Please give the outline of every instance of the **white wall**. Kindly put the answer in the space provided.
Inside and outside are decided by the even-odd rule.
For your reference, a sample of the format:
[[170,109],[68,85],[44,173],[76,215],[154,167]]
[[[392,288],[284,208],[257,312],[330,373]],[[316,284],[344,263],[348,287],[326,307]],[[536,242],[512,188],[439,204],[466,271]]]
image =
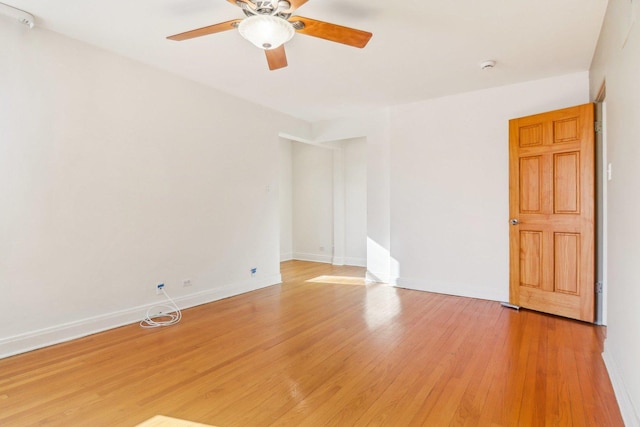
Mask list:
[[293,259],[293,217],[292,178],[293,174],[292,165],[292,146],[293,142],[284,138],[280,138],[280,156],[279,163],[280,177],[278,189],[280,216],[280,261],[286,261]]
[[391,120],[391,256],[397,261],[399,270],[398,285],[408,288],[496,300],[508,301],[508,120],[514,118],[588,102],[588,76],[586,71],[566,76],[466,93],[392,108]]
[[345,201],[344,205],[345,231],[345,265],[366,266],[367,248],[367,147],[365,138],[358,138],[339,142],[344,154],[344,189]]
[[326,148],[299,142],[293,142],[292,157],[292,169],[293,245],[293,255],[294,259],[331,263],[332,259],[333,235],[333,150]]
[[[301,132],[309,125],[149,67],[38,28],[31,30],[0,16],[0,223],[0,314],[0,357],[140,319],[148,306],[161,301],[154,289],[156,282],[165,282],[168,290],[184,307],[279,282],[279,224],[278,183],[279,131]],[[183,289],[182,280],[190,279],[193,286]],[[258,274],[251,278],[250,267],[258,267]],[[258,118],[247,127],[246,117]]]
[[[591,92],[593,99],[606,79],[606,121],[607,160],[612,166],[612,178],[607,184],[607,260],[607,333],[604,356],[626,426],[640,426],[640,312],[637,305],[640,300],[640,226],[638,222],[640,215],[640,106],[640,13],[637,1],[611,0],[608,4],[608,8],[591,70]],[[634,16],[635,24],[630,26]]]

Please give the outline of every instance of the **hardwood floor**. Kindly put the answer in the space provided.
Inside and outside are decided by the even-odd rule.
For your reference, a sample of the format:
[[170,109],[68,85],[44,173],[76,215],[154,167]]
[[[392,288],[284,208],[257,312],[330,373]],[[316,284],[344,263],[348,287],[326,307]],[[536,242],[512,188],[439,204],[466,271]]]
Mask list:
[[171,327],[148,330],[132,325],[6,359],[0,361],[0,426],[48,425],[53,426],[133,426],[157,414],[219,426],[356,426],[377,425],[400,426],[623,426],[622,421],[601,356],[603,328],[534,312],[509,310],[494,302],[399,289],[381,285],[363,285],[364,269],[293,261],[282,263],[283,284],[186,310],[181,323]]

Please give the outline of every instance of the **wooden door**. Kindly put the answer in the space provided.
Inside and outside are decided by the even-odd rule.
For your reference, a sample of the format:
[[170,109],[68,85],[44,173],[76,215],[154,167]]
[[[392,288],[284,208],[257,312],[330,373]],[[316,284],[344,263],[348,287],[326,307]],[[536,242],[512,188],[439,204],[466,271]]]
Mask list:
[[593,103],[511,120],[509,124],[510,142],[510,303],[517,306],[590,322],[594,321],[594,139],[594,108]]

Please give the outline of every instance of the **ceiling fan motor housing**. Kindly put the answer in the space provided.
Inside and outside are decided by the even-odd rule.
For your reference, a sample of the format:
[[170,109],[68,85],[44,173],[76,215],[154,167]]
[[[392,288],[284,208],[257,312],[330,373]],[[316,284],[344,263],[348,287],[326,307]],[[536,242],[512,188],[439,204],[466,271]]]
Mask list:
[[288,19],[292,13],[284,11],[289,11],[291,7],[291,3],[285,0],[275,1],[268,0],[264,1],[256,1],[248,0],[245,2],[239,0],[236,2],[246,16],[263,15],[269,15],[278,16],[284,19]]

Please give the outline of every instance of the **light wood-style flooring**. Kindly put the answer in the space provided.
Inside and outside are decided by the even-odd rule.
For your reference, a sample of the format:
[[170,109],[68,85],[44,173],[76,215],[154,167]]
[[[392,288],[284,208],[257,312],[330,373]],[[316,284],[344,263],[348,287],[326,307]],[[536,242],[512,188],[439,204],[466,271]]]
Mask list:
[[289,260],[282,264],[283,284],[185,310],[182,322],[172,327],[147,330],[131,325],[55,346],[0,360],[0,426],[133,426],[158,414],[223,427],[242,426],[582,426],[615,427],[623,424],[601,356],[604,328],[535,312],[510,310],[495,302],[364,284],[363,269]]

